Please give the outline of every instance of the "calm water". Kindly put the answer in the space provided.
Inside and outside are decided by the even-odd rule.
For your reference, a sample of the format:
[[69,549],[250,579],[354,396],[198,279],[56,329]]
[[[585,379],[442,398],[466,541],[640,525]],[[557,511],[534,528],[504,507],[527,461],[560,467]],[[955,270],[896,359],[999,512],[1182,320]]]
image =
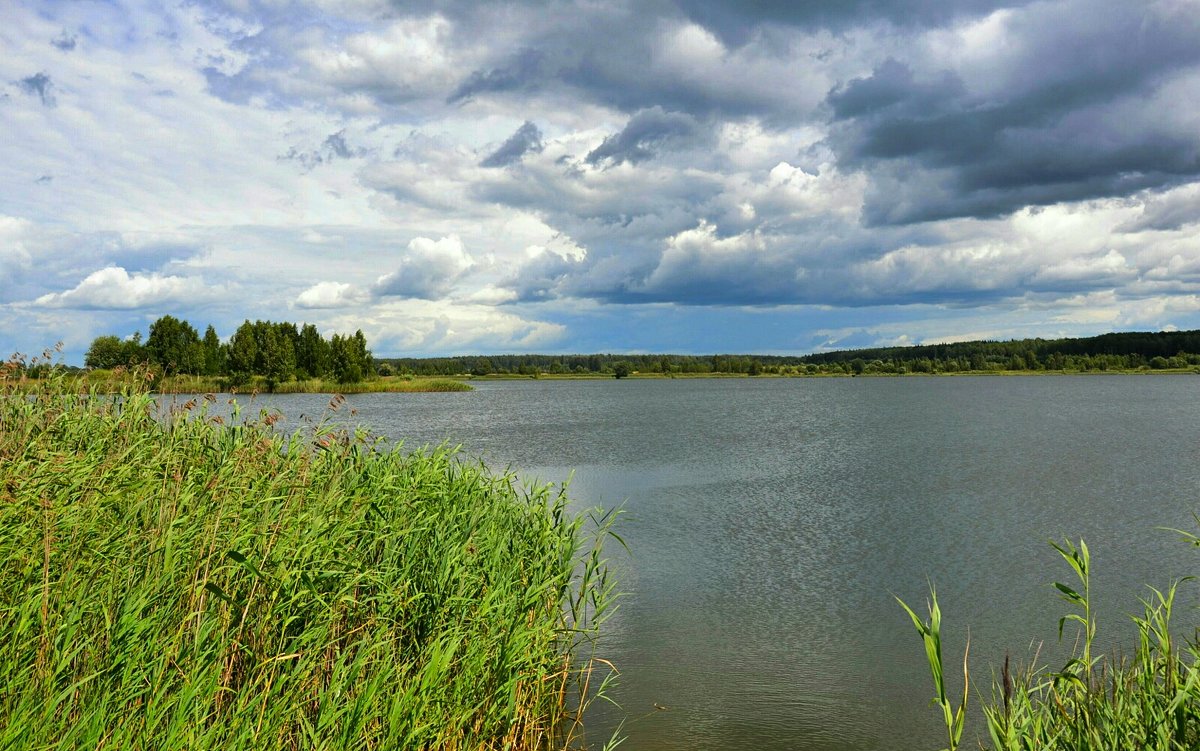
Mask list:
[[[1200,377],[1089,377],[487,382],[466,394],[372,394],[347,398],[357,420],[412,447],[449,440],[492,464],[556,483],[574,471],[571,493],[580,505],[624,506],[621,531],[633,554],[611,548],[627,595],[609,626],[604,652],[622,671],[614,696],[622,709],[605,708],[590,719],[594,740],[624,719],[625,749],[935,749],[942,744],[921,643],[891,595],[923,603],[927,577],[936,584],[946,621],[948,651],[958,654],[970,625],[973,663],[980,683],[1008,652],[1027,659],[1032,640],[1046,640],[1043,657],[1061,661],[1055,633],[1061,608],[1048,582],[1068,577],[1046,540],[1084,536],[1092,551],[1101,640],[1110,646],[1131,642],[1129,619],[1146,582],[1165,587],[1173,576],[1197,573],[1200,555],[1158,527],[1192,528],[1200,477]],[[328,397],[301,395],[271,398],[289,419],[320,412]]]

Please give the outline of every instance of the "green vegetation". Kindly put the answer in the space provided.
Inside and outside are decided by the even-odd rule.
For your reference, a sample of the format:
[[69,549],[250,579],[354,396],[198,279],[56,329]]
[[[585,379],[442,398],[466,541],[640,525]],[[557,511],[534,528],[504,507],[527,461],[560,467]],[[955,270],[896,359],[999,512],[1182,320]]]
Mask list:
[[314,326],[245,321],[228,344],[221,344],[211,325],[202,340],[189,324],[165,316],[153,325],[145,346],[138,335],[125,342],[111,335],[95,339],[86,360],[90,368],[112,368],[150,361],[168,374],[185,373],[222,377],[228,385],[239,386],[259,379],[269,387],[292,380],[351,383],[374,376],[537,377],[664,377],[730,375],[755,376],[814,376],[943,374],[1070,373],[1200,371],[1200,331],[1112,333],[1089,338],[988,341],[821,352],[803,356],[635,354],[547,355],[539,354],[373,359],[362,334],[323,341]]
[[361,330],[350,336],[333,335],[329,340],[324,339],[311,324],[278,323],[269,321],[243,322],[227,344],[222,344],[214,328],[209,325],[202,339],[190,323],[165,314],[151,325],[144,345],[138,332],[129,341],[113,336],[100,336],[93,341],[85,357],[85,365],[90,369],[109,370],[149,363],[160,374],[166,376],[188,375],[221,378],[222,384],[217,390],[246,386],[259,377],[271,391],[278,385],[292,381],[328,380],[340,384],[358,383],[375,375],[373,359]]
[[1184,371],[1200,369],[1200,331],[1116,333],[1087,338],[1050,340],[1031,339],[1002,342],[979,341],[925,346],[879,348],[818,353],[804,356],[724,355],[703,356],[666,354],[518,355],[467,356],[438,358],[388,358],[376,361],[391,372],[430,375],[607,376],[644,375],[660,376],[717,375],[721,374],[790,376],[805,375],[889,375],[955,373]]
[[276,385],[275,393],[338,393],[342,394],[365,393],[402,393],[461,392],[474,390],[469,384],[457,380],[432,378],[374,378],[367,381],[345,384],[319,380],[297,381]]
[[[1059,671],[1033,665],[1013,676],[1007,659],[983,707],[991,749],[998,751],[1113,751],[1120,749],[1182,751],[1200,748],[1200,632],[1194,630],[1191,640],[1179,639],[1171,633],[1171,618],[1179,580],[1164,592],[1150,587],[1151,597],[1142,601],[1142,616],[1133,618],[1140,636],[1131,656],[1106,658],[1093,654],[1097,626],[1091,607],[1091,559],[1085,542],[1051,544],[1075,574],[1076,584],[1054,583],[1059,595],[1072,609],[1059,620],[1059,639],[1068,623],[1079,627],[1073,654]],[[928,621],[921,619],[906,603],[899,601],[922,637],[934,681],[936,705],[942,710],[950,751],[954,751],[961,741],[970,682],[966,652],[963,657],[964,691],[962,702],[954,708],[947,697],[941,642],[941,612],[931,586]],[[1200,537],[1184,533],[1191,544],[1200,545]]]
[[[239,393],[338,393],[343,394],[366,393],[415,393],[472,391],[473,387],[463,381],[444,378],[376,377],[355,383],[339,383],[333,380],[311,379],[271,384],[265,377],[255,375],[238,387],[234,387],[224,378],[182,374],[166,376],[139,368],[118,368],[114,370],[96,369],[80,373],[70,372],[71,377],[82,378],[82,388],[94,388],[102,392],[115,393],[139,383],[157,393],[186,394],[219,393],[232,389]],[[50,376],[50,369],[35,371],[38,377]]]
[[851,350],[814,354],[803,358],[804,362],[823,370],[859,373],[1014,372],[1056,371],[1081,372],[1188,369],[1200,366],[1200,331],[1179,332],[1133,332],[1111,333],[1093,337],[1050,340],[1040,339],[1013,340],[1004,342],[976,341],[934,345]]
[[278,415],[228,421],[206,414],[206,399],[193,399],[164,415],[154,398],[131,387],[114,396],[80,391],[60,371],[32,384],[10,363],[0,373],[0,749],[556,749],[579,746],[582,709],[611,672],[594,652],[596,631],[614,600],[600,543],[609,535],[610,516],[570,516],[564,495],[547,487],[524,489],[510,475],[497,476],[442,449],[409,455],[321,425],[289,437],[272,430]]
[[734,356],[723,355],[703,356],[663,354],[649,355],[628,354],[554,355],[527,354],[522,355],[463,356],[434,358],[384,358],[376,360],[379,370],[423,376],[523,376],[626,377],[634,374],[662,376],[733,374],[743,375],[765,373],[780,375],[802,374],[804,370],[789,370],[786,366],[800,362],[801,358],[748,355]]

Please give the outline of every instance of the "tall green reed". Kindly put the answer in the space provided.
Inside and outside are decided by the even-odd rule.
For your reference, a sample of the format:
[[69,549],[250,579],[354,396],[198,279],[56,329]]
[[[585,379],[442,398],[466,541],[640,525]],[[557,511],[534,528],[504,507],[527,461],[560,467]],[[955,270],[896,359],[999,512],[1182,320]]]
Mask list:
[[924,620],[899,597],[895,598],[911,619],[923,641],[934,684],[935,694],[932,702],[941,709],[947,734],[949,751],[955,751],[961,741],[965,723],[969,692],[969,673],[968,669],[969,637],[964,651],[963,662],[964,687],[961,700],[956,707],[950,702],[946,686],[941,634],[941,613],[935,590],[930,584],[930,597],[927,603],[929,615],[928,621]]
[[[1051,544],[1076,577],[1076,584],[1053,583],[1060,597],[1073,609],[1058,620],[1059,639],[1067,623],[1078,623],[1079,631],[1072,653],[1061,669],[1051,670],[1039,664],[1036,654],[1031,665],[1012,673],[1007,656],[999,678],[993,677],[989,698],[980,697],[988,735],[979,746],[1004,751],[1118,751],[1125,749],[1179,751],[1200,749],[1200,631],[1193,629],[1193,638],[1181,640],[1173,634],[1171,620],[1179,585],[1188,579],[1177,580],[1164,590],[1149,588],[1151,596],[1141,599],[1141,615],[1131,616],[1139,635],[1132,654],[1095,655],[1093,648],[1097,631],[1091,600],[1091,556],[1084,541]],[[960,728],[958,715],[949,712],[941,679],[941,649],[931,649],[931,640],[940,645],[940,612],[932,595],[929,623],[922,621],[901,601],[925,642],[927,657],[935,676],[936,702],[941,705],[948,729]],[[968,665],[964,654],[964,682],[969,680]],[[960,739],[951,732],[951,750]],[[1187,534],[1188,541],[1196,543],[1200,538]],[[966,694],[960,707],[965,711]]]
[[272,418],[241,422],[208,415],[205,399],[189,400],[165,416],[152,396],[132,388],[111,396],[85,391],[60,376],[18,385],[15,368],[0,373],[0,748],[253,749],[552,749],[577,745],[583,712],[612,672],[596,650],[598,629],[617,596],[602,550],[612,531],[613,514],[572,515],[564,491],[521,485],[512,474],[494,474],[444,448],[409,455],[325,427],[284,437],[271,429]]

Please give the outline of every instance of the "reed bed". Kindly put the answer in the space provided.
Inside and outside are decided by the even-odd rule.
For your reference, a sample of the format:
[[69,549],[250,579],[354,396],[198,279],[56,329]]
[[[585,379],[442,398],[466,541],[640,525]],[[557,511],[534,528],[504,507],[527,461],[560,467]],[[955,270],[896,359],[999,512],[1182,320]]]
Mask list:
[[614,593],[602,552],[612,515],[571,516],[562,491],[521,485],[441,449],[410,455],[324,428],[283,437],[271,428],[274,418],[228,421],[206,415],[204,399],[192,400],[164,416],[150,395],[128,387],[115,396],[82,391],[61,377],[20,385],[8,369],[0,382],[0,749],[559,749],[579,747],[583,709],[613,673],[595,651],[597,628],[611,608]]
[[[1074,574],[1074,582],[1053,584],[1069,610],[1059,620],[1059,639],[1066,629],[1075,631],[1075,649],[1062,668],[1056,670],[1036,664],[1012,671],[1007,657],[1000,672],[990,680],[991,692],[980,698],[988,736],[977,745],[1000,751],[1191,751],[1200,748],[1200,630],[1191,629],[1192,638],[1181,638],[1172,632],[1172,615],[1180,579],[1164,590],[1149,588],[1150,596],[1141,600],[1141,615],[1133,616],[1139,636],[1131,654],[1098,655],[1092,651],[1098,627],[1091,608],[1091,558],[1085,542],[1051,543]],[[957,703],[948,694],[941,638],[941,612],[931,587],[927,620],[900,601],[922,638],[934,683],[934,703],[942,712],[949,751],[961,746],[970,689],[969,642],[962,659],[964,691]],[[1200,546],[1200,537],[1182,532],[1190,543]]]
[[302,381],[293,381],[277,384],[274,389],[274,393],[339,393],[343,394],[364,393],[426,393],[459,392],[472,391],[473,387],[464,382],[447,378],[418,378],[389,377],[349,384],[343,384],[317,379]]
[[[271,383],[259,376],[237,386],[237,392],[308,393],[350,394],[365,393],[436,393],[472,391],[474,387],[462,381],[449,378],[418,378],[399,376],[374,378],[354,383],[343,383],[319,378]],[[194,394],[228,392],[233,386],[227,378],[181,374],[151,379],[151,389],[159,393]],[[137,374],[145,375],[147,370],[121,370],[116,371],[100,370],[88,372],[83,378],[84,388],[93,388],[105,393],[118,393],[130,387]]]

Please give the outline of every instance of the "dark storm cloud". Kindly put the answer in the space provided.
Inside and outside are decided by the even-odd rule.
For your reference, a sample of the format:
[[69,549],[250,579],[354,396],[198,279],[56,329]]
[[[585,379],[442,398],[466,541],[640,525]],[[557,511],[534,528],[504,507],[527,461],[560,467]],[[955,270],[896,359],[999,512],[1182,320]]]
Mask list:
[[457,103],[471,98],[477,94],[489,92],[510,92],[531,86],[536,82],[543,54],[535,49],[524,49],[511,60],[500,67],[473,71],[447,99],[448,103]]
[[949,71],[943,72],[936,78],[927,82],[917,82],[909,66],[890,57],[868,77],[852,79],[849,83],[837,87],[828,95],[828,102],[832,106],[834,119],[841,120],[864,117],[894,107],[901,107],[905,112],[914,114],[928,111],[930,107],[941,108],[962,98],[966,93],[964,85],[959,78]]
[[1152,113],[1170,107],[1162,92],[1200,62],[1200,15],[1182,12],[1173,15],[1138,4],[1111,3],[1101,10],[1094,2],[1057,5],[1035,17],[1015,17],[1006,29],[1009,45],[1022,54],[1012,59],[999,58],[995,79],[1011,83],[999,92],[973,92],[960,72],[944,69],[922,74],[896,59],[883,62],[871,75],[836,86],[827,99],[834,125],[830,139],[842,167],[866,170],[873,183],[865,214],[871,223],[917,222],[959,216],[992,217],[1028,206],[1101,197],[1124,196],[1143,189],[1167,187],[1200,177],[1200,134],[1191,126]]
[[587,266],[586,261],[562,256],[553,252],[545,251],[525,262],[504,285],[515,292],[520,302],[534,302],[553,299],[561,295],[563,291],[561,287]]
[[589,164],[595,165],[607,162],[614,164],[625,162],[635,164],[654,158],[659,151],[693,147],[708,135],[708,131],[692,117],[684,113],[664,111],[660,106],[637,112],[619,133],[610,136],[587,155],[586,160]]
[[484,176],[471,186],[470,193],[473,199],[542,214],[576,240],[601,243],[612,242],[618,247],[628,247],[631,233],[638,233],[639,241],[655,241],[695,224],[695,213],[720,196],[724,186],[718,176],[703,172],[687,173],[669,169],[658,174],[652,185],[645,183],[645,175],[635,171],[597,170],[585,175],[573,165],[527,164],[520,174],[497,171]]
[[1147,199],[1141,216],[1119,228],[1122,232],[1135,232],[1151,230],[1158,231],[1174,231],[1188,225],[1200,222],[1200,191],[1184,189],[1181,193]]
[[678,0],[678,5],[691,20],[704,25],[730,44],[741,44],[747,41],[754,30],[771,24],[810,28],[843,29],[850,26],[883,22],[906,27],[925,27],[941,25],[960,18],[983,15],[998,9],[1025,5],[1032,0],[811,0],[802,2],[795,0]]
[[[607,302],[721,305],[933,303],[975,305],[1037,293],[1082,293],[1120,288],[1134,271],[1095,248],[998,252],[1009,243],[1037,245],[1014,228],[988,242],[946,253],[972,225],[999,233],[1004,223],[939,222],[944,219],[1003,217],[1027,207],[1134,195],[1147,206],[1123,231],[1174,230],[1194,222],[1193,193],[1172,189],[1200,178],[1200,135],[1194,102],[1200,99],[1200,18],[1193,1],[1027,0],[555,0],[395,2],[377,18],[307,27],[275,9],[286,4],[250,1],[264,29],[238,43],[248,53],[243,69],[221,60],[209,72],[210,91],[232,101],[262,100],[281,107],[351,101],[350,117],[361,116],[364,98],[383,123],[436,132],[439,118],[480,119],[487,152],[473,140],[420,156],[395,151],[393,163],[367,161],[359,175],[363,185],[454,219],[487,204],[529,213],[587,252],[581,255],[537,254],[505,285],[521,301],[588,298]],[[375,295],[439,298],[460,281],[460,263],[428,274],[414,261],[376,283]],[[339,134],[288,153],[307,168],[355,153]],[[600,118],[625,123],[598,143],[590,130]],[[508,137],[489,128],[512,117],[530,119]],[[827,177],[818,183],[785,177],[797,167]],[[1041,269],[1057,251],[1066,258],[1054,274]],[[410,39],[421,64],[405,67]],[[713,236],[695,236],[696,227],[712,225]]]
[[[604,105],[630,113],[653,106],[705,116],[760,117],[781,122],[805,112],[826,90],[798,80],[789,40],[780,40],[778,45],[761,44],[743,58],[721,62],[717,53],[706,63],[712,70],[696,68],[696,60],[682,59],[692,41],[682,41],[683,48],[668,48],[673,34],[688,25],[689,20],[673,3],[622,1],[595,3],[572,0],[539,0],[522,3],[394,3],[395,16],[420,21],[436,16],[450,21],[443,43],[447,52],[473,61],[472,69],[446,72],[456,82],[442,94],[444,103],[461,107],[475,100],[528,101],[533,98],[569,108],[582,101]],[[338,87],[365,94],[388,106],[410,106],[423,96],[387,66],[371,62],[355,72],[353,79],[334,82]],[[209,81],[213,92],[232,101],[239,95],[239,81]],[[278,45],[280,37],[264,33],[243,42],[251,47]],[[265,49],[249,66],[256,67],[278,56],[279,49]]]
[[[793,36],[810,29],[800,26],[784,28],[778,39],[765,31],[754,47],[722,60],[720,51],[700,49],[701,59],[690,57],[695,39],[679,40],[672,36],[692,22],[676,4],[662,0],[615,0],[601,4],[582,0],[529,0],[512,3],[466,2],[396,2],[382,16],[336,28],[287,14],[303,4],[230,3],[208,0],[222,11],[263,25],[263,31],[238,38],[236,46],[252,56],[243,69],[235,72],[215,62],[205,72],[212,94],[242,105],[253,96],[265,97],[273,104],[285,104],[297,96],[292,70],[286,69],[297,35],[310,34],[312,28],[327,28],[331,43],[402,19],[420,23],[436,18],[449,21],[436,42],[449,59],[470,60],[471,67],[456,71],[452,65],[416,82],[399,73],[380,47],[356,50],[355,66],[308,71],[336,90],[363,94],[386,107],[426,113],[437,109],[434,104],[465,106],[476,100],[520,101],[526,108],[531,98],[571,109],[578,101],[599,104],[630,113],[653,106],[700,116],[757,117],[786,128],[808,114],[827,89],[826,81],[812,81],[797,73]],[[771,24],[772,12],[755,19],[750,11],[738,11],[736,23]],[[716,40],[725,38],[720,29],[709,29]],[[298,61],[300,71],[312,64],[310,58]],[[802,52],[803,62],[811,62],[809,52]]]
[[39,72],[31,76],[18,80],[17,84],[26,94],[38,96],[45,107],[55,107],[56,101],[53,91],[53,84],[49,75],[44,72]]
[[525,121],[499,148],[480,163],[481,167],[503,167],[520,161],[525,154],[531,152],[539,152],[543,149],[542,133],[532,121]]

